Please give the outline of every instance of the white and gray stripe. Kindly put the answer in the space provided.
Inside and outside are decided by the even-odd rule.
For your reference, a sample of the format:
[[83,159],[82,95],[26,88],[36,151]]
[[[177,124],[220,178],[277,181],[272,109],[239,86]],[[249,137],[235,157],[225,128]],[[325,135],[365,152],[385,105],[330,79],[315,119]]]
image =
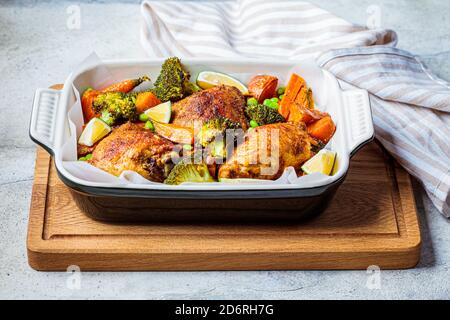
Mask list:
[[239,0],[230,2],[211,3],[197,2],[159,2],[143,1],[141,9],[144,20],[141,35],[142,44],[149,55],[160,57],[175,55],[182,57],[204,56],[205,52],[210,56],[229,58],[235,57],[296,59],[312,56],[316,57],[319,65],[336,75],[343,86],[355,86],[369,91],[372,106],[376,137],[406,170],[421,181],[434,204],[445,216],[450,217],[450,84],[432,75],[416,57],[407,52],[395,48],[397,37],[394,31],[382,29],[369,29],[354,25],[316,6],[306,2],[283,0]]

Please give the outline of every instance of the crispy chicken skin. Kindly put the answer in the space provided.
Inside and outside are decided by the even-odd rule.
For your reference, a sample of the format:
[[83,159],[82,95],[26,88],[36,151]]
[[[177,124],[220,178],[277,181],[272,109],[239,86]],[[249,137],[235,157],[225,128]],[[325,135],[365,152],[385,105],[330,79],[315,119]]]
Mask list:
[[258,127],[250,131],[245,135],[244,140],[235,150],[233,154],[219,169],[219,178],[244,178],[274,180],[279,178],[282,174],[285,168],[291,166],[297,169],[307,160],[311,157],[311,137],[308,135],[306,127],[303,123],[276,123]]
[[138,124],[127,122],[113,130],[111,134],[99,142],[92,154],[92,159],[88,162],[97,167],[114,175],[119,176],[124,170],[131,170],[136,172],[148,179],[157,182],[163,182],[168,173],[166,169],[166,165],[170,159],[171,152],[174,146],[172,142],[145,129],[142,124]]
[[196,120],[204,122],[208,120],[219,118],[227,118],[232,121],[240,123],[244,131],[249,127],[244,113],[245,103],[245,99],[241,92],[235,87],[223,85],[219,85],[193,94],[173,104],[172,109],[172,123],[178,125],[188,127],[193,127]]

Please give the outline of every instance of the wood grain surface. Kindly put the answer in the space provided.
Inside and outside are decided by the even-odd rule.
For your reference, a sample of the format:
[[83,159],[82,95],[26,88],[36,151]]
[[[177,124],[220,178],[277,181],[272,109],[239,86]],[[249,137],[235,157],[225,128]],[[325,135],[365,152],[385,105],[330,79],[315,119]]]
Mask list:
[[143,224],[138,225],[105,223],[92,220],[77,208],[68,190],[58,177],[51,159],[43,149],[38,149],[28,231],[28,256],[31,267],[38,270],[64,270],[71,265],[77,265],[83,270],[243,270],[282,269],[364,269],[371,265],[376,265],[383,269],[410,268],[418,263],[421,241],[410,177],[375,143],[370,143],[352,159],[348,176],[336,195],[330,207],[319,217],[303,223],[288,225],[247,225]]

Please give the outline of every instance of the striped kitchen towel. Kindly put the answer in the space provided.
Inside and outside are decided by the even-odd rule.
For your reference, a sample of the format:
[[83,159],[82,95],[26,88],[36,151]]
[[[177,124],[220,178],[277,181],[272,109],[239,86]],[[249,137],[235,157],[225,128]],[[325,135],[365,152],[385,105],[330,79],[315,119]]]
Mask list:
[[438,210],[450,218],[450,84],[432,75],[414,55],[395,48],[397,37],[395,31],[382,29],[370,29],[352,24],[310,3],[284,0],[240,0],[225,2],[177,2],[143,1],[141,9],[144,21],[141,34],[142,45],[149,55],[158,57],[177,56],[182,57],[211,56],[227,58],[245,57],[251,58],[298,59],[314,56],[318,64],[332,73],[339,79],[343,87],[354,86],[368,90],[370,94],[376,137],[407,171],[419,179]]

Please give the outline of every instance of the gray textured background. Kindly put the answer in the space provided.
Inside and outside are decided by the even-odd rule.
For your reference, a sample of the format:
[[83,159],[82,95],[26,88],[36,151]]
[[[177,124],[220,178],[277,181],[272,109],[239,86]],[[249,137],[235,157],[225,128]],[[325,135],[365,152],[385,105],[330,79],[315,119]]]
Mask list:
[[[419,185],[415,182],[415,190],[422,228],[423,246],[421,261],[417,268],[404,271],[381,271],[381,290],[369,290],[366,286],[367,275],[365,271],[215,272],[86,273],[82,273],[81,290],[69,290],[66,285],[67,273],[46,273],[33,271],[27,264],[25,241],[35,156],[35,146],[28,137],[29,116],[32,98],[36,88],[63,81],[75,65],[94,49],[101,58],[145,58],[139,43],[139,1],[106,2],[80,1],[81,15],[81,30],[66,29],[67,6],[78,2],[48,1],[0,1],[0,72],[4,77],[0,89],[0,298],[143,298],[164,299],[169,298],[292,299],[379,298],[383,299],[410,298],[450,298],[450,222],[436,211]],[[444,79],[450,80],[450,2],[446,0],[357,1],[353,0],[322,1],[314,0],[320,6],[353,22],[365,24],[367,7],[376,3],[381,7],[382,26],[396,30],[399,35],[399,47],[419,54],[432,70]]]

